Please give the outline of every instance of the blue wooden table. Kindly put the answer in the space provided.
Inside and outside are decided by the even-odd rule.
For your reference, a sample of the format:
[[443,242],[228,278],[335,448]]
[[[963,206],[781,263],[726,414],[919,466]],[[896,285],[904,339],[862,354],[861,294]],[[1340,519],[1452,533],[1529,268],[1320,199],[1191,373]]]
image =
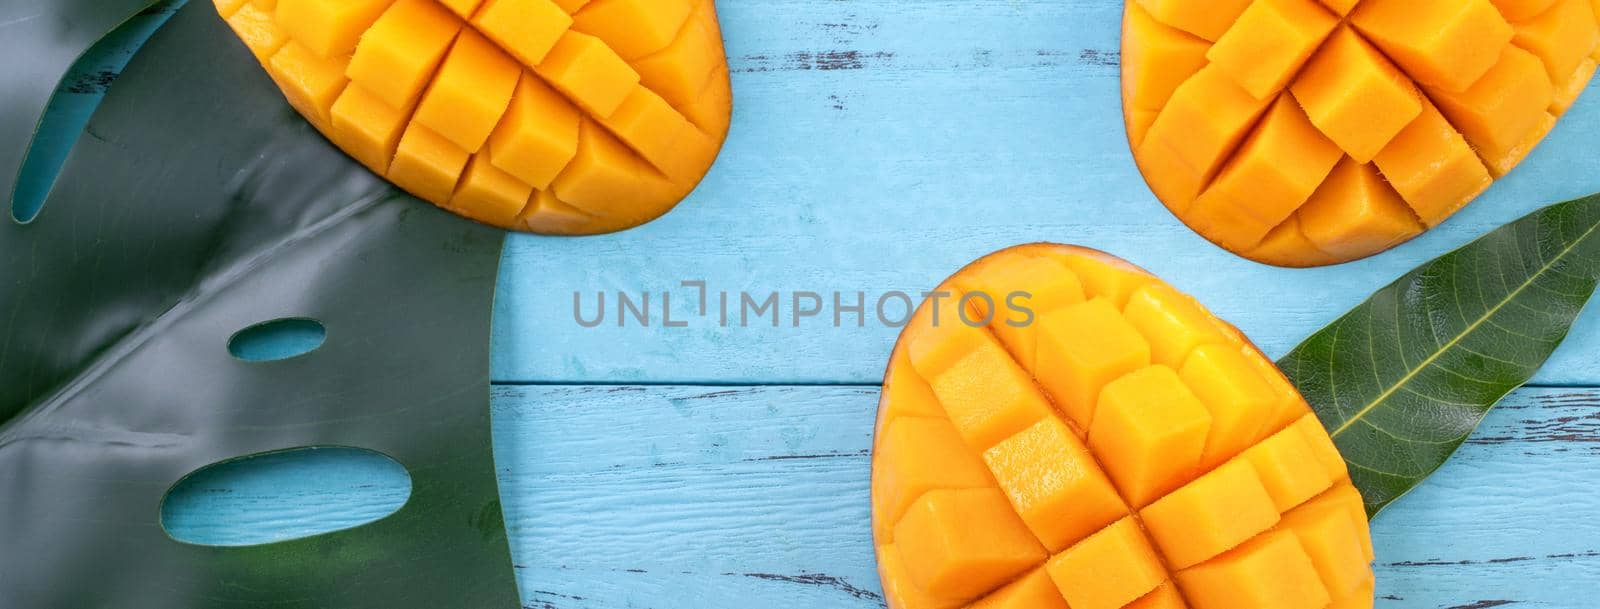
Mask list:
[[[1078,243],[1121,255],[1194,294],[1276,356],[1404,271],[1542,205],[1600,190],[1600,158],[1589,145],[1600,124],[1600,95],[1584,99],[1522,167],[1446,225],[1388,254],[1334,268],[1293,271],[1255,265],[1212,247],[1174,220],[1148,192],[1129,157],[1120,122],[1117,59],[1121,3],[1113,0],[719,0],[737,90],[734,129],[719,163],[689,201],[658,222],[624,234],[584,239],[513,237],[506,248],[496,306],[493,353],[495,448],[519,581],[527,606],[557,608],[880,607],[868,522],[868,450],[879,376],[897,331],[878,322],[872,307],[884,292],[924,290],[969,260],[1001,247],[1038,240]],[[1375,520],[1381,608],[1594,607],[1600,570],[1600,314],[1589,314],[1531,386],[1514,394],[1439,474]],[[371,520],[399,504],[406,494],[404,476],[380,462],[347,455],[324,460],[303,454],[204,477],[175,497],[168,527],[214,544],[279,539]],[[616,293],[651,294],[651,325],[617,324]],[[779,318],[737,319],[739,294],[778,294]],[[574,292],[590,318],[597,292],[608,292],[606,323],[589,329],[574,319]],[[791,308],[796,291],[822,295],[822,314],[794,319]],[[849,312],[834,326],[832,294],[851,306],[863,292],[868,310],[863,328]],[[717,293],[733,297],[730,324],[717,323]],[[672,318],[687,327],[663,326],[661,293],[671,293]],[[705,281],[712,315],[697,316],[699,287]]]

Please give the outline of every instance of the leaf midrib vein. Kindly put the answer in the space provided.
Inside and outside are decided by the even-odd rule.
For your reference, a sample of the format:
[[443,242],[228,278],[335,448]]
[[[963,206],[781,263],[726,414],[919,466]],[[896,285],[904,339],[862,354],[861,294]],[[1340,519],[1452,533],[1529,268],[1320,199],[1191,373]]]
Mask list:
[[1451,350],[1462,340],[1491,318],[1509,303],[1515,301],[1518,296],[1538,279],[1585,241],[1600,227],[1600,222],[1596,222],[1532,274],[1512,291],[1451,339],[1409,371],[1395,383],[1386,388],[1382,393],[1342,423],[1330,433],[1331,437],[1338,438],[1355,423],[1362,420],[1373,410],[1382,404],[1400,388],[1404,386],[1445,353]]

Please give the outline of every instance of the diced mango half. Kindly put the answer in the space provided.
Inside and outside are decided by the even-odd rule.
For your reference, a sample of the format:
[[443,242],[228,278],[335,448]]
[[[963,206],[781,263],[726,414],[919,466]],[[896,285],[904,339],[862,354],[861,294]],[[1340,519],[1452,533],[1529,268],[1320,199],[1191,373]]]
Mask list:
[[[1107,254],[1070,246],[1037,243],[997,252],[968,266],[933,290],[903,331],[886,372],[873,453],[872,517],[886,599],[890,607],[1009,609],[1337,609],[1372,609],[1372,550],[1364,506],[1328,433],[1283,374],[1235,329],[1158,278]],[[1033,323],[1033,365],[971,296],[997,290],[1044,294]]]
[[281,88],[290,105],[352,157],[414,195],[471,219],[509,229],[550,234],[593,234],[626,229],[660,216],[688,195],[708,171],[727,135],[733,101],[714,0],[214,0],[218,11]]
[[1192,229],[1223,248],[1265,264],[1300,267],[1334,264],[1373,255],[1410,239],[1443,221],[1527,158],[1592,80],[1600,50],[1600,4],[1591,0],[1230,0],[1220,3],[1173,0],[1129,0],[1124,17],[1122,93],[1126,126],[1135,160],[1155,196]]

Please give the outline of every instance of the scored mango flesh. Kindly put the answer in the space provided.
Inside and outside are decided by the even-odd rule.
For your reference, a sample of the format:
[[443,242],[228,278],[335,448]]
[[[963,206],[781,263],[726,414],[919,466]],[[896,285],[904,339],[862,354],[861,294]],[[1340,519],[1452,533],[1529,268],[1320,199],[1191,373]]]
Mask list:
[[[1372,548],[1363,504],[1330,437],[1302,398],[1267,358],[1230,326],[1169,285],[1116,257],[1077,247],[1038,243],[992,254],[959,272],[938,289],[950,296],[925,302],[902,333],[887,369],[873,450],[872,513],[882,582],[890,609],[1370,609],[1373,605]],[[1016,291],[1027,292],[1026,316],[1003,304]]]
[[416,196],[467,217],[504,228],[550,234],[596,234],[637,226],[666,212],[689,194],[709,169],[726,137],[731,117],[731,88],[714,0],[214,0],[218,10],[303,117],[355,159]]
[[1189,227],[1226,249],[1266,264],[1300,267],[1338,263],[1379,253],[1442,222],[1519,164],[1586,88],[1596,70],[1600,0],[1127,0],[1123,31],[1123,103],[1127,132],[1137,164],[1155,195]]

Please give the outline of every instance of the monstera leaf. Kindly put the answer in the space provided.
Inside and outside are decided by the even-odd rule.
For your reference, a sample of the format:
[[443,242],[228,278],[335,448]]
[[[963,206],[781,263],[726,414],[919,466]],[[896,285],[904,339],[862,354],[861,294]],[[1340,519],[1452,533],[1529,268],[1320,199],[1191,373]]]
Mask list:
[[[197,3],[180,10],[135,57],[82,134],[38,216],[29,223],[0,220],[0,606],[19,609],[516,607],[518,603],[492,465],[487,405],[489,314],[501,235],[405,197],[330,146],[295,114],[208,5]],[[186,475],[223,460],[307,446],[349,446],[381,452],[408,468],[412,481],[411,499],[394,515],[362,527],[281,543],[242,547],[191,546],[168,538],[157,517],[164,494]],[[149,2],[5,0],[6,14],[38,13],[25,24],[0,19],[0,89],[6,114],[0,129],[0,172],[8,195],[29,134],[46,99],[73,56]],[[278,361],[247,361],[230,355],[229,340],[241,329],[282,318],[314,318],[326,329],[326,342],[310,353]]]
[[1408,273],[1295,348],[1278,363],[1314,407],[1345,458],[1372,515],[1408,491],[1441,466],[1506,394],[1527,382],[1561,342],[1595,290],[1600,273],[1600,194],[1541,209]]

